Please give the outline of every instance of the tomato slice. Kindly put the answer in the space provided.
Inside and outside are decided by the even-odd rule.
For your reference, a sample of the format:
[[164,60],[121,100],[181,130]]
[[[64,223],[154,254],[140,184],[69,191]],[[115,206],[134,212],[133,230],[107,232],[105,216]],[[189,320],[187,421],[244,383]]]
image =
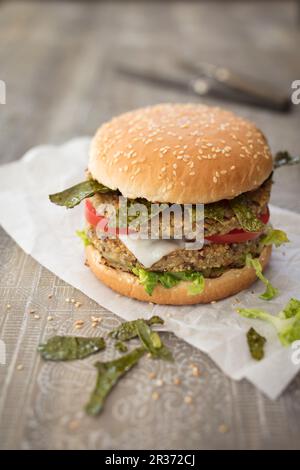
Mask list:
[[[247,232],[241,229],[235,229],[224,235],[215,235],[204,238],[213,243],[222,244],[229,243],[227,244],[237,243],[241,243],[252,240],[256,239],[260,236],[261,232]],[[266,212],[259,217],[264,224],[268,223],[270,216],[270,212],[267,206]]]
[[97,215],[96,210],[89,199],[86,199],[85,204],[85,217],[87,221],[90,225],[95,226],[102,220],[106,218],[105,217]]
[[207,240],[213,243],[219,244],[223,244],[242,243],[247,241],[256,239],[260,234],[261,233],[253,232],[244,232],[246,231],[236,229],[226,234],[222,235],[215,235],[207,237],[205,237],[205,240]]
[[262,215],[259,217],[261,221],[265,224],[267,224],[270,218],[270,212],[268,207],[268,205],[264,214],[260,214]]
[[89,224],[106,233],[115,235],[118,234],[128,234],[128,230],[125,228],[118,229],[118,228],[109,227],[108,222],[109,222],[108,218],[105,217],[97,214],[96,210],[89,199],[86,199],[85,204],[85,217],[87,221]]
[[[85,217],[88,223],[93,226],[109,234],[128,234],[128,230],[125,228],[120,229],[111,227],[108,226],[108,219],[103,216],[97,214],[96,210],[89,199],[86,199],[85,204]],[[235,229],[224,235],[215,235],[204,238],[213,243],[220,244],[224,244],[241,243],[258,238],[262,232],[247,232],[241,229]],[[259,217],[264,224],[268,223],[270,216],[270,212],[267,206],[266,212]]]

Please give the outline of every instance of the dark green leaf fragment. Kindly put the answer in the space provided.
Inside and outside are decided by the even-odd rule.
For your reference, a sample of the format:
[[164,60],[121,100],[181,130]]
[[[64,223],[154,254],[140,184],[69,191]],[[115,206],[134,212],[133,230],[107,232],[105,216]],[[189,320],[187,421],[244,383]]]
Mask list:
[[225,210],[224,206],[220,203],[211,203],[204,206],[204,210],[205,218],[213,219],[214,220],[220,223],[224,223],[225,214]]
[[144,320],[137,320],[136,326],[139,338],[142,344],[146,350],[150,353],[153,358],[158,358],[169,361],[173,361],[173,357],[171,353],[162,342],[160,337],[158,333],[154,331],[148,326]]
[[82,359],[96,353],[105,348],[105,342],[103,338],[89,338],[69,336],[54,336],[45,343],[38,346],[38,350],[43,358],[44,360],[63,361]]
[[250,328],[248,332],[247,333],[247,340],[250,353],[253,358],[258,361],[264,358],[264,346],[266,342],[266,338],[260,335],[254,328]]
[[247,198],[243,195],[241,195],[229,201],[229,203],[239,222],[244,231],[251,232],[261,232],[265,228],[265,224],[258,219],[253,213],[247,203]]
[[287,165],[292,165],[300,163],[300,156],[296,157],[292,157],[289,152],[285,151],[279,151],[275,156],[274,163],[274,167],[277,168]]
[[[111,331],[110,330],[109,336],[115,339],[122,341],[127,341],[138,336],[137,325],[137,321],[139,320],[132,320],[134,321],[124,322],[116,328]],[[153,316],[148,320],[144,320],[144,321],[147,325],[151,326],[155,324],[164,324],[164,321],[158,316]]]
[[127,348],[126,344],[121,341],[117,341],[114,346],[115,346],[115,347],[119,352],[124,353],[128,351],[128,346]]
[[128,371],[137,364],[139,360],[145,353],[145,348],[136,348],[127,354],[120,357],[118,359],[107,362],[96,362],[95,365],[98,371],[96,385],[88,403],[86,406],[86,412],[90,415],[96,415],[100,413],[103,408],[105,400],[107,396],[121,377]]
[[94,180],[87,180],[77,184],[61,192],[55,194],[49,195],[50,201],[58,205],[67,207],[68,208],[72,208],[79,204],[84,199],[92,196],[96,193],[103,193],[114,192],[111,189]]

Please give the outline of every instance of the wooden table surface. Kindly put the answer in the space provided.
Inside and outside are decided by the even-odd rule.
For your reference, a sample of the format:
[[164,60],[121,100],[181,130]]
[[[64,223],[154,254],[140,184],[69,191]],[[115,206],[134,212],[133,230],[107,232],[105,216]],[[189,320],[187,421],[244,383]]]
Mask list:
[[[59,143],[79,135],[92,135],[98,125],[115,114],[137,107],[164,101],[198,101],[195,97],[170,89],[162,89],[123,78],[115,73],[113,63],[119,58],[168,70],[172,59],[182,56],[224,64],[289,89],[293,80],[300,79],[300,30],[297,24],[297,8],[294,2],[76,2],[0,2],[0,79],[7,83],[7,104],[0,106],[0,163],[12,161],[21,157],[28,148],[43,143]],[[7,365],[0,365],[0,448],[71,448],[86,449],[109,448],[113,449],[140,448],[204,448],[299,448],[300,424],[300,377],[296,378],[277,401],[271,402],[246,381],[234,382],[225,377],[207,356],[170,334],[165,334],[165,341],[174,350],[176,365],[163,364],[152,361],[137,367],[113,393],[102,416],[96,419],[87,418],[81,410],[94,381],[93,360],[80,364],[42,364],[36,352],[37,344],[47,335],[56,332],[72,332],[75,313],[72,305],[65,302],[66,296],[82,301],[81,318],[96,313],[104,318],[98,332],[104,332],[120,321],[117,317],[94,303],[26,256],[1,228],[0,235],[0,303],[1,307],[0,338],[7,344]],[[287,149],[296,154],[300,152],[300,105],[287,115],[230,103],[228,107],[256,122],[268,136],[272,150]],[[276,171],[272,200],[274,204],[300,212],[300,166]],[[200,378],[191,377],[188,366],[192,360],[202,372]],[[149,371],[165,382],[162,388],[148,378]],[[183,402],[187,393],[193,394],[193,402],[190,406]],[[151,401],[151,393],[159,388],[160,400]],[[40,319],[27,314],[30,308],[37,310]],[[183,383],[177,387],[171,384],[178,375]],[[104,353],[112,358],[114,350]],[[211,99],[203,99],[207,103],[216,103]],[[51,322],[46,320],[49,315],[55,319]]]

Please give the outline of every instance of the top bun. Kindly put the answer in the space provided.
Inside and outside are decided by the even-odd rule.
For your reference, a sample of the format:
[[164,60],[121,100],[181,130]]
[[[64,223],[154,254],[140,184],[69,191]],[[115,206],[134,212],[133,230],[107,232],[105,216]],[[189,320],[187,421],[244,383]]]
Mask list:
[[186,203],[210,203],[224,199],[231,199],[242,193],[256,189],[268,178],[273,168],[272,156],[265,136],[254,124],[224,109],[196,104],[161,104],[151,107],[142,108],[123,114],[100,127],[92,141],[89,164],[89,170],[93,178],[112,189],[118,189],[124,197],[133,198],[141,197],[153,202]]

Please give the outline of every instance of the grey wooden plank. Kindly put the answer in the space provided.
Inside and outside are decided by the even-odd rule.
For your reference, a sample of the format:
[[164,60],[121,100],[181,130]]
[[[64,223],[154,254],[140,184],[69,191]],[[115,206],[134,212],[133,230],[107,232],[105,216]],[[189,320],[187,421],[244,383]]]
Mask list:
[[[123,79],[113,72],[113,61],[122,58],[168,69],[171,58],[177,54],[226,64],[250,74],[257,74],[282,86],[290,86],[291,81],[299,77],[300,69],[298,48],[300,33],[296,26],[296,6],[294,2],[259,2],[226,2],[226,6],[217,2],[90,2],[1,2],[0,7],[0,79],[7,81],[8,99],[6,106],[0,106],[0,162],[7,162],[18,158],[31,146],[45,142],[60,142],[77,135],[91,135],[99,124],[114,115],[132,108],[162,101],[197,101],[196,97]],[[2,230],[0,236],[0,286],[2,314],[0,320],[0,335],[8,344],[8,366],[4,369],[0,366],[1,395],[0,448],[230,448],[299,448],[299,376],[277,402],[271,402],[246,382],[236,383],[227,379],[206,356],[171,335],[166,335],[166,341],[174,349],[177,360],[175,366],[150,362],[136,370],[110,398],[109,407],[99,420],[91,420],[80,411],[94,380],[92,362],[87,360],[87,366],[78,365],[65,368],[41,364],[34,349],[41,338],[56,331],[71,332],[76,315],[65,301],[66,296],[80,298],[84,306],[79,315],[86,319],[85,333],[89,332],[89,316],[95,313],[104,316],[99,332],[106,332],[118,319],[54,276],[25,255]],[[229,103],[228,107],[254,120],[266,133],[274,151],[283,147],[299,153],[299,106],[288,116]],[[299,212],[299,187],[300,167],[276,171],[272,202]],[[151,393],[158,387],[147,378],[150,371],[155,371],[158,378],[164,378],[160,401],[151,401]],[[197,364],[202,373],[199,379],[191,377],[188,365],[192,361]],[[40,312],[40,320],[28,319],[28,309],[32,305]],[[193,393],[193,405],[184,405],[184,396]],[[172,382],[178,375],[182,381],[181,387],[175,387]],[[227,432],[219,433],[219,424],[226,424]],[[22,361],[24,369],[18,372],[15,367]],[[105,354],[111,358],[115,352],[110,348]],[[48,315],[55,317],[53,321],[47,322]],[[53,299],[48,299],[49,291],[54,293]],[[6,310],[6,303],[11,303],[11,310]],[[204,99],[208,103],[216,103],[210,99]]]

